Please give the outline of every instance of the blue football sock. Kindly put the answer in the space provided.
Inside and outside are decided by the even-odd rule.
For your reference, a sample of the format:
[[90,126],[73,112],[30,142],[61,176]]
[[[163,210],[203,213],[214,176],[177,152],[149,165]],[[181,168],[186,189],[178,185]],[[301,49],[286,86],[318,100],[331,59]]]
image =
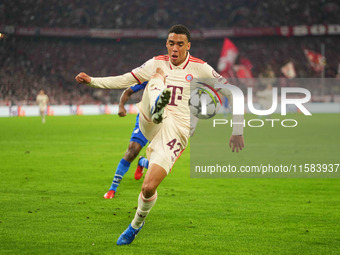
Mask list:
[[122,179],[125,174],[129,169],[130,165],[130,162],[127,161],[123,158],[122,158],[119,163],[116,170],[115,175],[113,179],[112,186],[111,184],[110,190],[112,190],[116,191]]
[[140,165],[145,168],[148,169],[149,162],[147,158],[141,157],[139,160],[139,165]]

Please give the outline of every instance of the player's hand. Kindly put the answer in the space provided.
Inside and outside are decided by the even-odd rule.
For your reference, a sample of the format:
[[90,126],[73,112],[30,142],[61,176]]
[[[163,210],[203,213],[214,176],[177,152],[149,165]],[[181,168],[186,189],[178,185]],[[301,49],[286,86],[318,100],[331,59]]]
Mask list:
[[229,142],[229,146],[232,150],[233,153],[236,149],[236,152],[238,152],[244,148],[244,140],[243,135],[232,135]]
[[83,83],[87,84],[91,82],[91,77],[85,73],[83,72],[79,73],[75,78],[75,80],[79,83]]
[[126,109],[123,107],[119,107],[118,115],[121,117],[125,117],[127,114],[126,113]]

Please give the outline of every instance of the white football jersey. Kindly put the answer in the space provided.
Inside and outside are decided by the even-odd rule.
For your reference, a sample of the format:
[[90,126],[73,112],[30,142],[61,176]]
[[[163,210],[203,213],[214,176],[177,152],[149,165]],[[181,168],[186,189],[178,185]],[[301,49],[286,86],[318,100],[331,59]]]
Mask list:
[[131,71],[131,73],[139,83],[150,80],[150,78],[157,68],[162,68],[166,76],[165,86],[171,90],[171,97],[170,102],[167,107],[167,111],[178,118],[184,121],[190,121],[190,112],[188,104],[190,96],[190,82],[195,78],[217,78],[221,77],[212,67],[205,62],[197,58],[193,57],[189,53],[186,59],[180,66],[174,66],[170,61],[168,55],[163,55],[157,56],[149,60],[139,67]]
[[46,108],[47,107],[48,97],[46,94],[39,94],[36,98],[37,103],[39,104],[39,108],[42,109]]
[[[105,77],[91,77],[91,81],[88,85],[92,87],[108,89],[120,89],[135,85],[136,81],[141,84],[146,81],[149,81],[151,77],[155,72],[158,67],[162,69],[166,75],[166,85],[171,91],[171,98],[170,102],[167,106],[167,110],[172,115],[178,118],[179,121],[190,122],[190,112],[188,103],[190,96],[190,82],[194,79],[214,79],[218,78],[219,82],[226,84],[226,80],[220,75],[209,65],[205,62],[197,58],[193,57],[188,53],[186,60],[181,65],[176,66],[171,63],[168,55],[159,55],[149,60],[139,67],[134,69],[129,73],[117,76]],[[232,95],[229,89],[224,88],[219,91],[225,96],[227,96],[232,106]],[[237,125],[233,125],[233,134],[238,135],[243,133],[243,126]],[[243,116],[242,116],[236,120],[237,116],[233,116],[233,122],[240,122],[243,120]]]

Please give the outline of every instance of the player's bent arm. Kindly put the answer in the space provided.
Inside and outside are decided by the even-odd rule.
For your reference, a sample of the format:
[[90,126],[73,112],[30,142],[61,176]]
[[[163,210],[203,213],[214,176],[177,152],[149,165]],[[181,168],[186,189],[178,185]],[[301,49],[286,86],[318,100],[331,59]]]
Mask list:
[[[229,141],[229,146],[232,150],[232,152],[237,152],[241,151],[244,147],[243,129],[244,127],[244,115],[237,115],[233,114],[233,119],[232,117],[233,124],[233,128],[232,135]],[[220,91],[223,95],[227,97],[230,104],[233,108],[233,96],[230,90],[226,88],[222,88]]]
[[92,87],[106,89],[117,89],[126,88],[128,87],[136,84],[136,80],[132,74],[130,73],[125,73],[127,74],[117,76],[105,77],[99,77],[97,78],[91,77],[90,83],[86,84]]
[[130,88],[125,89],[122,94],[120,98],[119,105],[119,109],[118,114],[121,118],[122,117],[126,116],[126,111],[124,106],[125,104],[133,93],[135,92],[129,87]]
[[122,106],[120,105],[124,106],[127,101],[128,101],[132,94],[134,94],[134,92],[130,87],[126,89],[125,89],[121,95],[119,103],[119,106]]
[[[244,115],[239,115],[233,114],[232,120],[233,124],[233,128],[232,135],[243,135],[244,123]],[[226,88],[222,88],[219,92],[228,98],[228,102],[229,102],[231,107],[233,108],[233,96],[230,90]]]
[[[244,129],[244,116],[242,115],[234,115],[233,113],[233,128],[232,135],[229,141],[229,145],[233,153],[234,151],[238,152],[244,148],[243,127]],[[230,90],[224,87],[223,86],[219,92],[229,99],[227,100],[229,101],[231,106],[233,107],[233,96]],[[206,74],[208,78],[209,77],[209,73],[212,73],[214,77],[216,77],[216,73],[214,76],[215,71],[208,65],[206,66],[209,68],[202,69],[208,71]],[[220,78],[218,82],[222,84],[226,84],[228,83],[226,79],[221,76],[218,78]],[[238,123],[240,124],[235,124]]]

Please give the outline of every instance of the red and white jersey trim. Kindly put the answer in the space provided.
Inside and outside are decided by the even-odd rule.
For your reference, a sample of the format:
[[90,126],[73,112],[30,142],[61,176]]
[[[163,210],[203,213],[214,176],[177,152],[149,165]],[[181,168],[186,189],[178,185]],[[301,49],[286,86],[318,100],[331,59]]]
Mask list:
[[[190,54],[184,65],[182,68],[183,69],[185,69],[189,63],[190,62],[202,64],[205,64],[206,62],[198,58],[192,57]],[[167,55],[157,55],[159,56],[155,56],[154,59],[160,61],[169,61],[169,56]],[[169,62],[170,69],[172,70],[173,68],[171,63]]]
[[202,64],[206,63],[206,62],[198,58],[197,58],[190,56],[189,59],[190,62],[193,62]]
[[138,82],[140,85],[142,83],[132,71],[131,73],[133,76]]
[[154,59],[156,60],[160,60],[169,61],[169,56],[167,55],[157,55],[159,56],[155,56]]

